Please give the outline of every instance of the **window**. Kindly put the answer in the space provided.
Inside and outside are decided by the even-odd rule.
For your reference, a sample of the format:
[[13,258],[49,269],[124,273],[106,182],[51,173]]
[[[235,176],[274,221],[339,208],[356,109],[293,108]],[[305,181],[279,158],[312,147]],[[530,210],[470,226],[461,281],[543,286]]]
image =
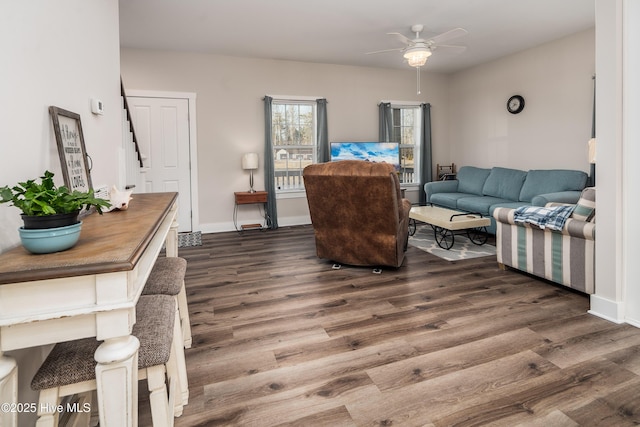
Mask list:
[[400,106],[392,105],[393,127],[391,134],[391,141],[396,141],[400,143],[400,172],[399,176],[401,184],[420,184],[420,161],[421,133],[422,113],[419,106]]
[[278,100],[274,99],[272,105],[272,137],[274,161],[275,185],[277,192],[295,191],[304,189],[302,174],[303,169],[308,165],[316,162],[316,134],[316,101],[302,101]]

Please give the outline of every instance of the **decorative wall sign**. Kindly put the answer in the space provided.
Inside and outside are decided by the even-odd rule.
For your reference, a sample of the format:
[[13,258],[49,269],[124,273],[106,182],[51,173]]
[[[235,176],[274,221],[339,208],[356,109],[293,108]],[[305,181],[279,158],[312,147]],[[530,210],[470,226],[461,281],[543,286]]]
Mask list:
[[88,192],[92,187],[89,167],[81,124],[80,115],[57,107],[51,106],[49,112],[51,116],[59,153],[65,185],[72,191],[77,190],[83,192]]

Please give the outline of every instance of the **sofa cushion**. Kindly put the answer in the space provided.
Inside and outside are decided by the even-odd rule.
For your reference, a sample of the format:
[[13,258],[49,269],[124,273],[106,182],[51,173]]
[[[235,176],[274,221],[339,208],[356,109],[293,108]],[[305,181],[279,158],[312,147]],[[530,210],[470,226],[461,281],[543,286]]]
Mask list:
[[493,167],[484,184],[482,194],[512,201],[518,201],[523,184],[527,175],[527,172],[520,170],[497,167]]
[[534,197],[541,194],[554,193],[566,191],[580,191],[585,187],[587,180],[587,174],[583,171],[555,169],[553,170],[529,170],[521,190],[518,200],[522,201],[531,202]]
[[584,189],[579,200],[578,201],[572,215],[572,218],[584,221],[591,221],[595,215],[595,187],[590,187]]
[[490,207],[497,204],[511,202],[508,200],[494,197],[490,196],[473,196],[471,197],[466,197],[458,199],[457,207],[458,209],[470,212],[476,212],[488,216],[489,214]]
[[462,193],[434,193],[430,198],[430,202],[439,206],[446,207],[452,209],[457,209],[458,200],[462,198],[471,197],[478,197],[474,194]]
[[491,171],[490,169],[484,169],[471,166],[464,166],[459,169],[456,177],[458,181],[458,192],[478,195],[482,195],[482,192],[485,182]]

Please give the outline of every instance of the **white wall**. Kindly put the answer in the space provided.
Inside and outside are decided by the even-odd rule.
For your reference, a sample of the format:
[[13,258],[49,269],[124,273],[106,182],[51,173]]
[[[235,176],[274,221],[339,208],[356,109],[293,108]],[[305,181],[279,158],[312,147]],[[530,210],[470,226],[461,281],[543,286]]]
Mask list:
[[[329,140],[378,140],[378,103],[383,100],[431,102],[432,106],[433,138],[435,146],[447,147],[447,100],[448,76],[422,72],[422,96],[416,95],[416,74],[414,69],[394,70],[232,57],[228,56],[129,49],[122,49],[121,54],[122,75],[126,90],[153,90],[197,93],[197,113],[200,229],[206,231],[233,230],[234,191],[245,191],[248,187],[248,174],[240,169],[240,159],[244,152],[259,152],[261,158],[260,168],[255,175],[255,188],[264,189],[263,166],[264,126],[263,95],[289,95],[325,97],[328,101]],[[303,195],[300,199],[278,199],[278,220],[280,225],[310,223],[306,200]],[[257,210],[247,212],[243,209],[247,215],[257,215]]]
[[640,266],[636,260],[640,259],[640,247],[636,238],[640,236],[640,223],[637,219],[636,213],[640,211],[640,188],[636,183],[640,183],[640,168],[637,163],[640,158],[640,120],[640,66],[640,29],[637,24],[640,20],[640,2],[625,0],[624,34],[624,48],[625,68],[623,72],[624,76],[624,93],[631,95],[624,98],[624,145],[623,182],[636,185],[624,185],[623,201],[625,201],[623,214],[624,218],[624,236],[629,236],[625,241],[625,269],[624,273],[626,294],[624,298],[626,303],[625,320],[640,328]]
[[[30,0],[26,1],[3,1],[0,16],[0,50],[2,57],[0,88],[0,115],[2,122],[0,129],[0,186],[14,184],[19,181],[40,176],[47,168],[55,173],[58,186],[63,184],[56,144],[47,107],[54,105],[80,114],[88,153],[92,156],[94,164],[92,175],[94,185],[101,183],[115,183],[117,178],[117,149],[121,144],[121,124],[120,119],[118,0]],[[37,402],[37,394],[30,391],[30,380],[46,354],[45,347],[7,353],[17,359],[19,370],[19,403]],[[18,244],[19,210],[0,204],[0,252]],[[89,110],[91,97],[98,97],[105,103],[105,116],[94,117]],[[19,419],[19,425],[34,425],[33,414],[22,414]]]
[[640,59],[638,52],[640,37],[636,24],[640,18],[640,9],[636,0],[596,0],[596,14],[597,100],[597,125],[598,237],[596,241],[596,293],[591,296],[591,313],[618,322],[625,321],[640,327],[640,287],[638,283],[640,274],[638,238],[640,234],[640,227],[636,218],[639,209],[640,189],[636,183],[640,181],[640,175],[637,164],[640,153],[638,149],[640,105],[637,101],[640,97]]
[[[94,168],[91,174],[94,185],[117,183],[117,148],[122,138],[120,121],[118,0],[97,0],[89,2],[81,0],[31,0],[27,2],[3,2],[0,17],[0,51],[2,55],[2,68],[0,84],[0,114],[3,124],[0,128],[0,157],[2,164],[0,171],[0,186],[12,185],[21,180],[40,177],[47,168],[56,174],[56,184],[63,185],[57,148],[47,108],[52,105],[80,114],[87,151],[94,161]],[[0,252],[18,244],[19,210],[0,204]],[[90,100],[93,96],[101,99],[105,106],[105,116],[94,116],[90,110]]]
[[623,92],[629,95],[624,97],[623,130],[624,138],[623,182],[636,185],[623,185],[623,198],[624,202],[623,211],[624,231],[623,236],[628,236],[624,241],[624,279],[625,321],[640,328],[640,265],[636,260],[640,259],[640,247],[637,240],[640,235],[640,223],[637,219],[637,212],[640,212],[640,187],[636,184],[640,182],[640,168],[637,163],[640,158],[640,120],[640,61],[640,28],[637,24],[640,20],[640,2],[636,1],[624,0],[624,22],[623,20],[624,38],[623,44],[624,48]]
[[598,143],[597,148],[597,186],[598,224],[596,244],[596,293],[591,296],[591,313],[619,322],[624,319],[622,269],[623,265],[622,246],[622,164],[623,160],[622,141],[622,44],[621,39],[622,17],[622,1],[596,0],[596,16],[597,92],[597,117],[596,134]]
[[[444,163],[454,162],[458,165],[473,165],[483,167],[497,166],[524,169],[562,168],[589,171],[587,145],[591,132],[593,97],[593,76],[595,69],[594,29],[586,31],[499,59],[452,75],[450,83],[449,106],[449,139],[451,143],[450,155]],[[525,100],[525,108],[521,113],[514,115],[507,112],[506,107],[507,98],[515,94],[521,94]]]

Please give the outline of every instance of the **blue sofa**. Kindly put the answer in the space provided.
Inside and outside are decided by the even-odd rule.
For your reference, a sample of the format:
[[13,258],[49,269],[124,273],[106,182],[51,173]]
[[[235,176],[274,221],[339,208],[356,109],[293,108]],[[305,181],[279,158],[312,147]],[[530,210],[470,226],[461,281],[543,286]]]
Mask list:
[[497,167],[489,169],[470,166],[464,166],[459,169],[455,180],[430,182],[425,184],[426,203],[467,212],[476,212],[491,218],[491,226],[486,230],[493,235],[496,231],[496,223],[492,213],[498,207],[516,208],[524,205],[545,206],[548,202],[569,203],[574,204],[579,200],[582,190],[586,187],[588,175],[583,171],[554,169],[550,170],[532,170],[526,171]]

